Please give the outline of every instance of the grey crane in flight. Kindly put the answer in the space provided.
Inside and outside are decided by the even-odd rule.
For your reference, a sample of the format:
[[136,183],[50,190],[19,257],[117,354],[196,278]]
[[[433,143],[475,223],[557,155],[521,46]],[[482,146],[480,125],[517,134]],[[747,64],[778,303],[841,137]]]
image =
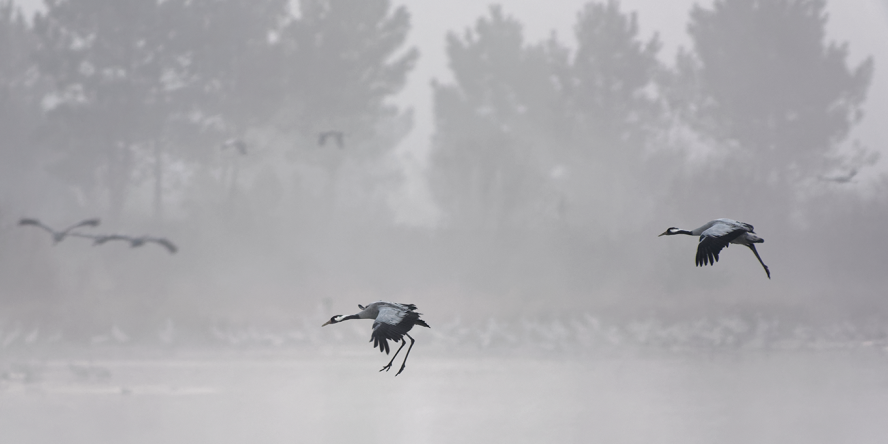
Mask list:
[[768,267],[764,264],[753,244],[765,242],[754,233],[754,227],[749,224],[730,219],[721,218],[709,222],[693,230],[685,230],[671,227],[658,236],[683,234],[700,237],[697,248],[696,261],[696,266],[713,265],[719,260],[719,252],[730,244],[737,244],[744,245],[751,249],[762,266],[770,280],[770,272]]
[[100,219],[96,218],[83,220],[62,230],[58,231],[44,224],[37,219],[33,218],[22,218],[19,222],[19,226],[34,226],[42,229],[51,234],[54,242],[54,244],[61,242],[66,237],[70,235],[74,235],[78,234],[71,231],[81,227],[97,227],[100,223]]
[[380,351],[389,354],[390,348],[387,340],[402,343],[388,364],[381,369],[387,371],[391,368],[393,362],[406,343],[405,336],[412,341],[406,353],[400,369],[395,376],[399,375],[405,368],[409,354],[415,341],[408,333],[415,325],[431,328],[428,324],[420,318],[420,313],[415,312],[417,307],[412,304],[405,304],[377,301],[366,306],[358,305],[360,312],[349,316],[335,315],[321,327],[331,324],[334,324],[352,319],[374,319],[370,342],[374,342],[374,348],[378,347]]
[[329,130],[318,133],[318,144],[324,147],[328,138],[332,138],[335,140],[337,147],[341,149],[344,148],[344,132],[337,130]]
[[113,234],[109,235],[94,235],[82,233],[71,233],[72,236],[93,239],[93,245],[101,245],[109,241],[129,241],[131,248],[140,247],[148,243],[155,243],[165,248],[171,254],[175,254],[178,250],[175,244],[165,238],[156,237],[147,235],[141,236],[133,236]]
[[221,148],[224,149],[230,148],[234,148],[242,155],[247,155],[247,144],[242,140],[238,138],[230,138],[222,143]]
[[822,175],[817,177],[822,181],[831,182],[840,184],[844,184],[852,182],[854,177],[858,174],[858,170],[856,168],[852,168],[842,175],[824,176]]

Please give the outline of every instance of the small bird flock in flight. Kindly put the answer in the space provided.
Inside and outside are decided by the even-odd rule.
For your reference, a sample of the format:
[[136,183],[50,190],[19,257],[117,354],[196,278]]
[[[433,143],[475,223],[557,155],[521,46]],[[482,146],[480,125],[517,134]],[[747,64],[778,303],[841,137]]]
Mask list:
[[95,234],[91,234],[72,231],[78,228],[85,227],[97,227],[100,223],[100,219],[97,218],[84,220],[68,227],[62,230],[56,230],[33,218],[22,218],[19,222],[19,226],[34,226],[42,229],[51,234],[54,244],[59,243],[67,237],[76,237],[93,239],[93,245],[101,245],[109,241],[125,241],[129,242],[131,247],[139,247],[147,243],[155,243],[165,248],[169,253],[173,254],[177,252],[178,248],[170,241],[164,238],[150,236],[146,235],[142,236],[133,236],[113,234],[109,235]]

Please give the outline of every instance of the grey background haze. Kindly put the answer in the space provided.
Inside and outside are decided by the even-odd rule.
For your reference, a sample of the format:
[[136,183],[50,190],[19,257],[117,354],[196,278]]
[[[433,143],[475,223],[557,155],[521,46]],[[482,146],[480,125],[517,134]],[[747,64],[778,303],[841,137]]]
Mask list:
[[[888,371],[888,247],[880,228],[888,218],[888,128],[879,117],[888,112],[888,1],[773,0],[558,2],[327,0],[0,1],[0,433],[22,442],[313,442],[476,442],[880,442],[886,434]],[[417,341],[404,375],[375,372],[387,359],[368,346],[370,321],[320,327],[326,319],[379,299],[416,304],[432,328],[411,331]],[[752,223],[765,242],[757,248],[772,272],[770,281],[747,248],[728,247],[713,267],[694,267],[695,237],[656,237],[670,226],[691,229],[720,216]],[[27,216],[59,228],[96,216],[103,222],[79,233],[153,235],[173,240],[179,251],[70,237],[55,245],[47,232],[17,223]],[[320,131],[343,130],[344,147],[317,143]],[[223,144],[232,137],[245,141],[245,154]]]

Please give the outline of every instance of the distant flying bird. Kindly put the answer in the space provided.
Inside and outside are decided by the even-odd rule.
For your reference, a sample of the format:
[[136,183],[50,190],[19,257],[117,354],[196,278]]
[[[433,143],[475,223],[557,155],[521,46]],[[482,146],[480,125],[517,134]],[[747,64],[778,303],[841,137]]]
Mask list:
[[754,245],[756,243],[764,243],[763,239],[757,236],[752,225],[730,219],[721,218],[711,221],[700,227],[690,231],[671,227],[658,236],[682,234],[696,236],[700,236],[696,256],[696,266],[713,265],[719,260],[719,252],[730,244],[739,244],[749,247],[763,267],[770,280],[770,270],[762,261]]
[[81,233],[71,233],[72,236],[94,239],[93,245],[101,245],[109,241],[113,241],[117,240],[129,242],[131,247],[139,247],[149,242],[155,243],[167,249],[171,254],[175,254],[178,249],[172,242],[164,238],[148,236],[132,236],[112,234],[113,235],[92,235]]
[[242,155],[247,155],[247,147],[246,143],[242,140],[238,138],[231,138],[222,143],[221,148],[224,149],[230,148],[234,148]]
[[829,176],[818,176],[819,180],[833,182],[841,184],[850,183],[854,177],[858,174],[858,170],[855,168],[851,168],[848,172],[843,175],[835,176],[827,177]]
[[390,348],[387,341],[403,342],[388,364],[381,369],[387,371],[391,368],[393,361],[406,343],[402,336],[406,336],[412,341],[399,370],[395,376],[399,375],[405,368],[407,359],[415,341],[408,333],[414,325],[418,325],[429,328],[428,324],[420,318],[421,314],[415,312],[416,306],[412,304],[405,304],[377,301],[365,307],[359,304],[358,306],[362,311],[356,314],[347,316],[337,315],[321,326],[333,324],[352,319],[375,319],[372,327],[371,340],[374,344],[374,348],[378,347],[380,351],[389,354]]
[[22,218],[19,222],[19,226],[36,226],[50,233],[53,238],[54,244],[61,242],[67,236],[77,234],[72,232],[74,229],[87,226],[92,227],[97,227],[100,223],[100,219],[96,218],[84,220],[68,227],[61,231],[57,231],[49,227],[36,219],[30,218]]
[[327,139],[331,137],[335,139],[338,148],[344,148],[344,134],[342,131],[334,130],[324,131],[318,134],[318,144],[321,146],[325,146]]

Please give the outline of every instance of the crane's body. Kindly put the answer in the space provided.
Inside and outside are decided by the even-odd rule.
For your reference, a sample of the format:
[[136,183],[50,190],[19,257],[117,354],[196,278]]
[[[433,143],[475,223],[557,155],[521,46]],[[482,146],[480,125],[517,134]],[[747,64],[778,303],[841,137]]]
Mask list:
[[749,224],[730,219],[722,218],[713,220],[693,230],[685,230],[671,227],[658,236],[683,234],[700,237],[696,255],[696,266],[713,265],[719,260],[719,252],[730,244],[737,244],[746,246],[751,249],[762,266],[770,280],[770,270],[763,262],[754,245],[765,241],[754,233],[754,227]]
[[402,337],[406,336],[412,341],[396,377],[405,369],[407,359],[415,341],[408,333],[414,325],[418,325],[429,328],[428,324],[420,318],[420,313],[415,312],[416,306],[412,304],[403,304],[381,301],[377,301],[366,306],[358,305],[361,311],[355,314],[347,316],[338,315],[334,316],[321,326],[333,324],[352,319],[374,319],[370,341],[374,343],[374,348],[378,348],[382,352],[389,354],[390,350],[388,340],[402,343],[388,364],[381,369],[388,371],[398,354],[406,343]]

